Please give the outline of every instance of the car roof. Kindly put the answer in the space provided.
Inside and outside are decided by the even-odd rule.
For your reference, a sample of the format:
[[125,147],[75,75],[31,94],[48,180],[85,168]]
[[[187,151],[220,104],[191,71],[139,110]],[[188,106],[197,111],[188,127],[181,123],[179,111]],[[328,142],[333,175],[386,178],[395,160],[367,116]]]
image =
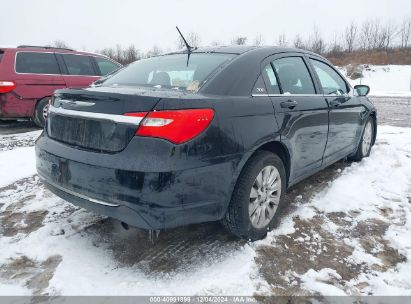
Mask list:
[[[305,50],[296,48],[292,48],[276,46],[262,46],[230,45],[227,46],[214,46],[197,48],[191,52],[194,53],[225,53],[236,54],[240,55],[246,53],[264,53],[271,54],[287,52],[296,52],[310,54],[318,56],[318,54]],[[187,53],[187,49],[185,49],[174,52],[167,54]]]
[[18,46],[1,46],[0,44],[0,49],[5,50],[27,51],[46,52],[51,52],[66,53],[71,54],[69,53],[77,54],[90,55],[94,55],[102,57],[108,57],[104,55],[91,52],[74,50],[74,49],[45,46],[20,45]]
[[4,50],[2,51],[9,50],[17,51],[40,52],[53,52],[58,53],[77,54],[91,56],[95,56],[99,57],[104,58],[117,63],[116,61],[105,55],[93,52],[82,51],[71,49],[66,48],[48,47],[24,45],[20,46],[1,46],[0,44],[0,50]]
[[[234,53],[239,55],[234,58],[205,83],[201,89],[201,93],[217,95],[243,96],[247,96],[251,93],[256,81],[261,73],[261,65],[265,59],[277,54],[283,54],[292,56],[296,54],[307,54],[313,57],[327,61],[319,55],[302,49],[290,48],[271,46],[261,46],[257,47],[249,46],[235,46],[234,48],[230,47],[206,48],[197,49],[195,52],[204,52],[227,53],[236,52]],[[232,76],[234,75],[242,75],[238,78]]]

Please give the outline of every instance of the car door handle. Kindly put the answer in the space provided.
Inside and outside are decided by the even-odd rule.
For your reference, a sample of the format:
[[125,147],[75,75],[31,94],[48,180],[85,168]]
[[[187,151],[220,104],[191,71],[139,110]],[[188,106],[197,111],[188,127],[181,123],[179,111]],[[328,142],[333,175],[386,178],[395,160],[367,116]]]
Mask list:
[[289,100],[288,101],[284,101],[280,104],[282,108],[287,108],[291,109],[295,108],[298,104],[298,102],[297,101]]

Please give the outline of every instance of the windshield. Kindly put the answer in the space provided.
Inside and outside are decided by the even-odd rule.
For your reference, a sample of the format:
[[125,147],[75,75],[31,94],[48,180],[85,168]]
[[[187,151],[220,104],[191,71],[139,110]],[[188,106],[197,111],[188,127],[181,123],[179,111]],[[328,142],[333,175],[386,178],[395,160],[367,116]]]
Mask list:
[[178,90],[197,91],[201,85],[214,70],[222,64],[235,56],[232,54],[210,53],[191,53],[187,67],[187,54],[175,54],[143,59],[133,63],[104,80],[100,85],[109,86],[121,86],[125,85],[146,86],[160,88],[165,88]]

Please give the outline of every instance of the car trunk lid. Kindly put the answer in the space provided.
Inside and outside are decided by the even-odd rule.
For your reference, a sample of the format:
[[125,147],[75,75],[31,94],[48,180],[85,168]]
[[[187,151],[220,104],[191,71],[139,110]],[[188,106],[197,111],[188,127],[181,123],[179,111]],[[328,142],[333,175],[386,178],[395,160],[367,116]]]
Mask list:
[[124,149],[133,137],[138,126],[142,118],[125,116],[124,113],[137,112],[148,112],[155,108],[156,104],[164,97],[177,95],[173,92],[151,88],[123,87],[92,87],[85,89],[69,89],[57,91],[55,97],[54,101],[49,110],[47,124],[47,132],[50,137],[58,141],[83,149],[96,151],[106,153],[115,153]]

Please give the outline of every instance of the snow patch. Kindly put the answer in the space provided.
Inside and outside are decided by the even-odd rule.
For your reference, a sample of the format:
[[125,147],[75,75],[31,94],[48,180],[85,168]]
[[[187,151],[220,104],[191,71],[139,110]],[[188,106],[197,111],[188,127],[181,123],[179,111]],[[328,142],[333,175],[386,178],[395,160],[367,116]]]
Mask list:
[[[369,85],[371,89],[369,95],[372,96],[386,96],[390,97],[397,96],[402,97],[411,96],[411,65],[385,65],[381,66],[373,65],[368,65],[363,71],[363,78],[353,80],[347,77],[347,79],[352,86],[359,84]],[[347,72],[346,67],[338,68],[342,74],[346,76]]]
[[34,147],[25,147],[6,151],[0,151],[0,166],[1,170],[0,183],[0,187],[6,186],[20,179],[31,176],[36,174],[35,160],[35,156]]
[[324,268],[319,271],[314,271],[316,270],[311,269],[304,274],[300,276],[304,287],[309,290],[320,293],[321,295],[328,296],[343,296],[347,294],[340,288],[335,286],[334,281],[339,279],[340,281],[341,277],[336,271],[335,269]]

